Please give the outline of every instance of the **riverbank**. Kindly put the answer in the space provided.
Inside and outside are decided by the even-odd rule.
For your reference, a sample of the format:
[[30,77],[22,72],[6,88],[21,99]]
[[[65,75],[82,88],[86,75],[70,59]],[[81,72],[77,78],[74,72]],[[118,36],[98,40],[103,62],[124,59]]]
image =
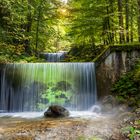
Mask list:
[[95,140],[123,140],[120,129],[120,124],[115,116],[109,115],[99,115],[95,117],[89,117],[85,118],[79,117],[74,117],[59,119],[54,119],[36,118],[32,119],[14,118],[4,117],[0,119],[1,126],[0,127],[0,139],[3,140]]

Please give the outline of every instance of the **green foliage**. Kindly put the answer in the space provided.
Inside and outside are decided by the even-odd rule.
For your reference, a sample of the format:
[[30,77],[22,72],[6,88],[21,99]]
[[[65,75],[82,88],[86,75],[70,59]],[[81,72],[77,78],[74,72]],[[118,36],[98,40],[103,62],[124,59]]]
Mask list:
[[23,45],[19,45],[17,46],[9,44],[4,43],[0,43],[0,50],[1,54],[4,54],[2,55],[6,54],[10,56],[11,54],[11,56],[15,55],[19,55],[24,54],[24,49]]
[[128,72],[128,73],[123,75],[119,80],[119,81],[115,83],[112,89],[112,91],[115,95],[116,94],[117,99],[121,102],[126,103],[127,103],[132,106],[132,105],[134,106],[138,106],[140,102],[139,103],[140,97],[139,93],[140,91],[140,74],[139,76],[140,68],[140,63],[138,63],[134,70],[132,72]]
[[71,22],[69,30],[68,35],[72,40],[75,45],[75,43],[80,44],[92,44],[92,45],[96,44],[94,43],[99,41],[99,39],[97,36],[101,34],[97,31],[101,30],[102,26],[103,17],[102,15],[104,11],[104,1],[99,1],[101,2],[94,0],[95,1],[91,0],[87,1],[82,0],[78,1],[74,0],[70,2],[70,7],[72,7],[71,12],[70,14],[72,18],[71,17]]
[[135,82],[136,81],[140,81],[140,62],[139,62],[136,67],[134,77]]
[[93,60],[97,55],[101,53],[101,52],[104,48],[103,46],[87,45],[82,46],[84,45],[73,45],[71,50],[69,52],[67,57],[65,61],[70,62],[68,61],[73,62],[89,62],[93,61]]
[[12,62],[11,59],[10,60],[8,55],[0,55],[0,63],[8,63]]
[[[112,44],[117,44],[121,42],[121,44],[136,41],[138,42],[137,37],[138,39],[138,34],[134,32],[136,32],[138,28],[138,25],[137,20],[139,12],[137,9],[137,0],[131,1],[108,0],[99,0],[101,1],[95,0],[87,0],[89,1],[83,0],[70,0],[69,4],[70,8],[70,16],[69,14],[70,19],[70,23],[68,27],[68,35],[71,39],[73,44],[77,43],[78,44],[107,44],[105,45]],[[120,40],[120,34],[124,34],[124,40]],[[120,19],[120,15],[121,17],[121,22]],[[128,17],[129,18],[124,18],[124,17]],[[121,7],[121,11],[119,10]],[[127,26],[126,28],[123,26]],[[127,38],[126,40],[125,38],[126,36]]]
[[26,54],[25,55],[25,51],[23,45],[19,45],[17,46],[9,44],[4,43],[0,43],[0,63],[7,63],[20,62],[24,63],[31,62],[44,62],[44,60],[40,58],[38,58],[35,56],[34,55],[30,56]]
[[38,54],[43,51],[44,51],[47,46],[48,49],[53,46],[55,41],[59,36],[58,32],[56,28],[58,23],[59,23],[58,18],[58,14],[57,10],[59,7],[61,3],[57,0],[43,1],[45,0],[37,0],[33,1],[27,0],[23,1],[13,0],[3,0],[1,1],[0,2],[0,42],[2,42],[7,45],[0,45],[0,48],[2,48],[4,54],[7,54],[7,52],[13,55],[18,55],[15,53],[20,52],[21,54],[21,45],[23,50],[22,53],[23,54],[27,55]]
[[75,140],[103,140],[97,137],[87,138],[84,136],[80,136]]
[[60,84],[59,84],[60,82],[56,82],[58,83],[51,84],[49,85],[48,83],[48,88],[42,92],[41,97],[43,99],[47,101],[47,104],[38,103],[38,108],[40,109],[44,109],[48,106],[52,104],[54,104],[65,105],[70,104],[71,99],[73,94],[73,91],[71,87],[67,87],[67,85],[60,86]]
[[129,73],[127,74],[122,76],[121,78],[122,79],[118,81],[113,88],[114,93],[116,91],[120,93],[120,95],[124,96],[124,97],[128,95],[137,93],[137,89],[138,91],[136,83],[133,81],[133,73]]
[[128,126],[130,127],[126,127],[122,129],[122,130],[124,134],[127,133],[127,137],[131,140],[135,140],[136,136],[138,138],[139,137],[140,139],[140,130],[132,126]]
[[65,105],[63,104],[67,101],[65,100],[70,100],[71,96],[71,93],[69,92],[64,92],[63,90],[63,92],[59,90],[57,91],[53,91],[53,89],[52,88],[48,88],[50,89],[46,89],[48,90],[46,91],[42,94],[42,98],[44,99],[48,99],[50,105],[51,104],[55,104],[53,103]]

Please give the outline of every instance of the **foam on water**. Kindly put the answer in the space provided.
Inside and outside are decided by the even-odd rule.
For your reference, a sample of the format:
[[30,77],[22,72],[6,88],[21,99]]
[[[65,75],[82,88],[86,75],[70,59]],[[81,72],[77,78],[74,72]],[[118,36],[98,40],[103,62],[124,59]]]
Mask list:
[[[5,118],[9,117],[10,118],[23,118],[30,119],[43,118],[43,114],[45,113],[41,112],[19,112],[21,113],[17,112],[19,113],[0,113],[0,118]],[[86,111],[70,111],[70,116],[68,117],[77,118],[95,118],[100,116],[100,114],[94,112]]]

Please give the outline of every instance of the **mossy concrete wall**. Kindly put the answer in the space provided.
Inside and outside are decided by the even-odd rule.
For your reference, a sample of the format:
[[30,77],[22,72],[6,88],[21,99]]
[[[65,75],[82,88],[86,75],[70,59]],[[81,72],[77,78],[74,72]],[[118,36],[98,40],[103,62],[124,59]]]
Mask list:
[[96,75],[97,89],[98,99],[99,99],[107,95],[111,94],[111,88],[114,83],[119,79],[122,74],[127,72],[131,70],[132,69],[136,62],[140,57],[140,47],[135,47],[132,49],[118,49],[117,46],[115,50],[114,47],[109,47],[98,59],[97,58],[95,63],[96,65]]

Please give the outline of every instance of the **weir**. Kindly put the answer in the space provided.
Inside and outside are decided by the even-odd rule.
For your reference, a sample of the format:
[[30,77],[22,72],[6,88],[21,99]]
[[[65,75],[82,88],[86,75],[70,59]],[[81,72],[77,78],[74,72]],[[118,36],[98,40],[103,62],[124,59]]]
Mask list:
[[68,52],[62,51],[61,52],[53,53],[43,53],[40,55],[44,56],[45,59],[49,62],[59,62],[63,61],[67,53]]
[[96,87],[95,72],[95,68],[94,63],[28,63],[26,64],[6,64],[0,66],[0,110],[4,112],[13,112],[36,111],[42,111],[50,105],[53,104],[64,105],[62,106],[66,107],[71,110],[86,110],[96,103]]

